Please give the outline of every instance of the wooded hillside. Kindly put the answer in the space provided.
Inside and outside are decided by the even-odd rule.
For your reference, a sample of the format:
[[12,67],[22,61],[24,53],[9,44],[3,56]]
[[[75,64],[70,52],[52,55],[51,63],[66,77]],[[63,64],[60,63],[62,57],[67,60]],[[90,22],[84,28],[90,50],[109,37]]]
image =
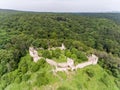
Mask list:
[[[21,57],[25,56],[28,52],[28,47],[33,46],[37,48],[42,48],[47,49],[50,47],[56,47],[61,46],[61,43],[64,43],[68,50],[69,48],[70,50],[74,48],[78,50],[87,54],[93,53],[97,55],[99,58],[99,65],[107,71],[110,75],[114,76],[118,80],[115,82],[119,83],[120,73],[120,25],[118,20],[116,24],[114,17],[113,19],[114,15],[113,13],[113,17],[110,17],[106,18],[108,14],[101,14],[104,16],[99,18],[92,15],[92,17],[89,17],[89,15],[80,14],[76,14],[58,13],[60,14],[54,13],[47,13],[27,12],[23,12],[4,10],[0,10],[0,77],[3,77],[5,74],[15,70],[18,69],[19,63],[21,59]],[[120,14],[115,13],[115,17]],[[98,13],[97,16],[99,16]],[[79,55],[80,51],[78,54]]]

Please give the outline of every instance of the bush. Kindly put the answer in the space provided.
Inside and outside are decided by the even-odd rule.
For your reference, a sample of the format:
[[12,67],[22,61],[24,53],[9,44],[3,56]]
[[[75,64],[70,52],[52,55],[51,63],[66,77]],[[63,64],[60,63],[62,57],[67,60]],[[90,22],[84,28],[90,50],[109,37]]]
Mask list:
[[82,60],[83,61],[87,61],[88,60],[85,54],[79,51],[77,51],[77,58]]
[[47,85],[49,82],[49,80],[45,72],[44,72],[42,73],[41,73],[37,75],[37,79],[35,83],[35,85],[37,85],[39,87],[43,85]]
[[67,57],[71,57],[71,53],[68,49],[67,51],[66,49],[65,54]]
[[74,54],[72,54],[71,57],[73,59],[77,59],[77,56]]
[[28,80],[30,77],[30,75],[26,74],[28,75],[24,75],[22,78],[22,81],[28,81]]
[[61,53],[60,49],[55,49],[57,50],[53,50],[52,53],[52,57],[59,58],[59,57]]
[[118,69],[112,69],[113,76],[117,78],[120,78],[120,71],[119,73]]
[[20,71],[24,74],[27,72],[27,67],[21,67]]
[[115,82],[118,88],[120,89],[120,80],[117,80],[116,78]]
[[20,84],[22,80],[21,76],[17,77],[16,76],[15,82],[19,84],[19,82]]
[[36,63],[32,62],[34,63],[31,63],[31,69],[30,67],[31,72],[35,72],[38,71],[40,66]]
[[0,76],[2,76],[2,75],[15,69],[16,69],[16,63],[14,59],[14,55],[13,55],[11,50],[4,50],[0,49]]
[[94,75],[94,71],[90,69],[87,69],[86,72],[87,75],[92,78]]
[[47,50],[43,52],[42,57],[48,58],[51,59],[52,58],[52,54],[48,51]]
[[44,68],[45,67],[47,63],[44,58],[41,58],[37,63],[39,67],[39,69]]
[[64,86],[63,86],[59,86],[61,87],[57,88],[57,90],[73,90],[68,87]]
[[19,71],[23,73],[24,75],[28,70],[28,66],[27,62],[23,59],[19,64],[19,68],[18,66]]
[[76,54],[78,50],[76,48],[72,48],[70,51],[73,53],[71,54]]
[[62,53],[59,57],[59,61],[57,62],[66,62],[66,55],[65,57]]

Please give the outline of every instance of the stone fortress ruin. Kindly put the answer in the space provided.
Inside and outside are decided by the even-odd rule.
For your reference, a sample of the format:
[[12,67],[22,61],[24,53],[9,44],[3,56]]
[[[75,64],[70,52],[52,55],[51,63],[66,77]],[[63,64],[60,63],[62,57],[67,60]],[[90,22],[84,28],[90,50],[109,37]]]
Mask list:
[[[67,62],[65,62],[59,63],[54,61],[54,60],[46,58],[47,59],[45,59],[47,63],[55,68],[56,69],[51,70],[56,73],[57,72],[61,72],[59,71],[64,72],[66,72],[67,74],[68,70],[74,71],[72,70],[76,70],[80,68],[83,68],[90,65],[96,65],[98,61],[98,57],[95,55],[93,54],[87,57],[88,59],[88,61],[81,63],[80,63],[76,65],[74,64],[74,60],[70,58],[67,57]],[[32,47],[29,47],[29,53],[31,57],[32,57],[34,62],[36,62],[42,58],[42,57],[39,56],[37,50]],[[61,47],[51,48],[48,49],[50,50],[56,50],[54,49],[59,48],[61,50],[65,50],[66,49],[63,43]]]

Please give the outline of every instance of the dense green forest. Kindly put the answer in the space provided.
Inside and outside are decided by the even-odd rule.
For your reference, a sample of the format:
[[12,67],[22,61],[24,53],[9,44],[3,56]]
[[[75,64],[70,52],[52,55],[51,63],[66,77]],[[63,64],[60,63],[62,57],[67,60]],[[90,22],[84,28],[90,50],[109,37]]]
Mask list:
[[77,13],[78,15],[91,17],[104,18],[111,19],[117,23],[120,23],[120,16],[119,18],[120,14],[120,13],[112,12],[114,13]]
[[[119,13],[105,14],[79,14],[74,13],[70,14],[66,13],[48,13],[30,12],[26,12],[7,10],[0,10],[0,81],[0,90],[17,90],[17,86],[22,90],[23,90],[22,86],[27,88],[25,90],[32,90],[32,87],[40,87],[38,90],[44,88],[43,86],[48,85],[52,83],[59,82],[56,84],[60,84],[60,83],[57,77],[54,81],[54,76],[50,73],[45,73],[51,68],[44,60],[41,60],[36,64],[32,62],[30,57],[28,54],[28,50],[30,46],[34,46],[36,48],[44,48],[44,50],[39,52],[39,54],[47,58],[56,58],[60,61],[64,60],[64,56],[68,56],[72,58],[75,58],[76,62],[81,62],[85,60],[85,55],[88,54],[88,55],[92,53],[96,54],[99,58],[99,65],[93,67],[91,66],[79,71],[74,75],[70,74],[69,79],[71,76],[74,82],[67,80],[65,73],[58,73],[66,80],[57,90],[65,90],[69,86],[68,81],[72,84],[74,84],[68,90],[73,90],[75,82],[77,86],[75,90],[97,90],[100,84],[102,86],[99,90],[120,90],[120,26]],[[49,52],[47,49],[50,47],[56,47],[61,46],[61,43],[64,43],[67,49],[65,52],[58,50]],[[80,78],[80,73],[85,74],[86,79]],[[92,82],[95,84],[95,82],[99,83],[94,86],[97,88],[90,87]],[[33,83],[33,84],[28,83],[27,80],[33,80]],[[81,83],[80,84],[78,80],[82,80],[85,83]],[[43,82],[37,82],[33,79],[41,81]],[[86,83],[85,80],[88,79],[89,83]],[[31,87],[25,87],[29,85],[31,85]],[[15,85],[14,89],[11,87]],[[50,80],[48,76],[52,78]],[[98,76],[96,71],[98,71]],[[99,82],[104,82],[102,84]],[[77,80],[77,76],[79,79]],[[109,87],[113,85],[113,87]]]

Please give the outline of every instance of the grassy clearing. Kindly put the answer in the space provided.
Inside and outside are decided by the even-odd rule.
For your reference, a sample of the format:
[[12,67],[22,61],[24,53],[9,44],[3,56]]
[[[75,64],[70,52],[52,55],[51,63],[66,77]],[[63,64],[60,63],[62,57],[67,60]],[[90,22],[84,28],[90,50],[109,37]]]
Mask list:
[[[16,72],[19,72],[18,76],[15,76],[15,80],[6,86],[5,90],[40,90],[119,90],[114,81],[116,79],[110,75],[102,68],[98,65],[92,66],[94,65],[88,66],[82,69],[78,69],[77,71],[72,71],[74,72],[69,71],[69,74],[67,74],[64,72],[58,72],[55,76],[53,73],[51,70],[52,70],[52,67],[46,63],[45,64],[44,60],[40,61],[36,63],[34,63],[28,53],[25,57],[21,58],[21,60],[19,64],[18,71]],[[22,68],[20,67],[24,67],[24,63],[25,64],[27,68]],[[2,88],[0,85],[0,90],[2,90]],[[15,72],[16,71],[11,72],[14,74]],[[63,56],[65,55],[63,54],[62,54]],[[61,60],[63,58],[62,56]],[[37,69],[32,69],[35,68]]]

